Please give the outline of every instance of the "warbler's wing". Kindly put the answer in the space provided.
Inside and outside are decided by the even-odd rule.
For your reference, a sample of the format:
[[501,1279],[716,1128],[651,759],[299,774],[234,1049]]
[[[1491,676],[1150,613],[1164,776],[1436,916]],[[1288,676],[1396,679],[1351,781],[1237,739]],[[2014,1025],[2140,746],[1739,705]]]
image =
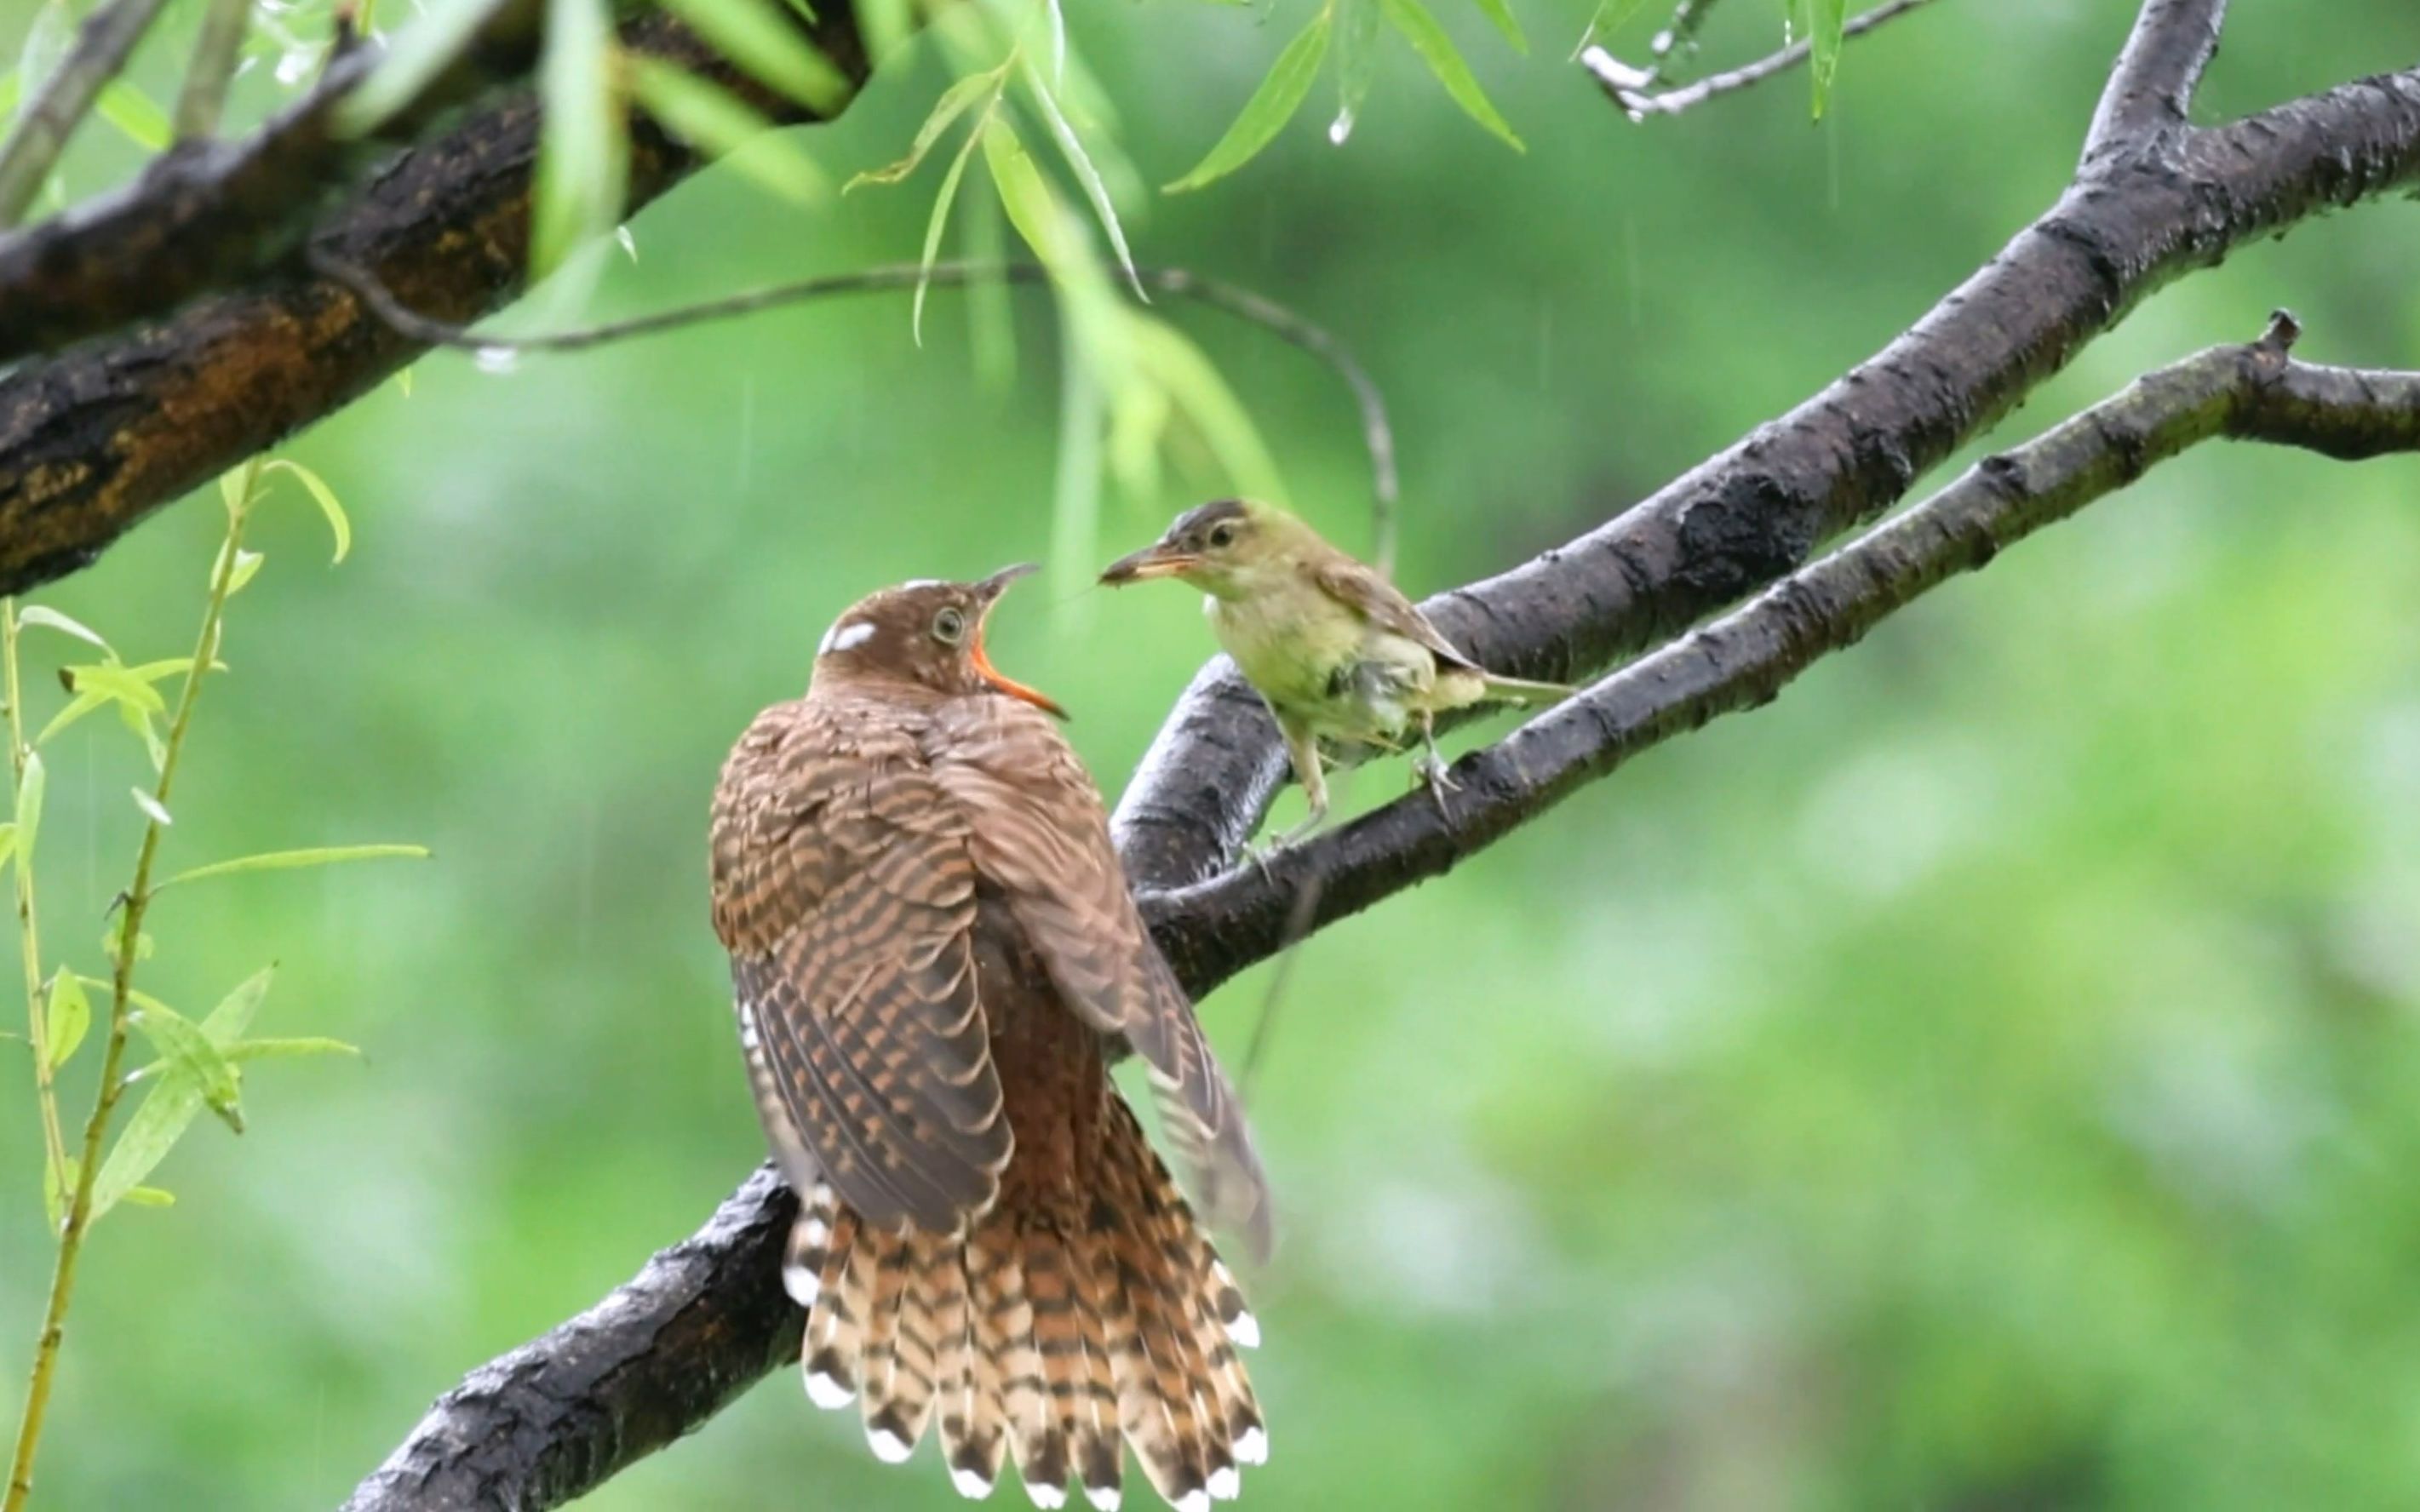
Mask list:
[[1266,1253],[1269,1221],[1266,1183],[1237,1099],[1211,1052],[1189,1000],[1143,925],[1111,841],[1098,791],[1052,722],[1032,707],[1004,699],[963,700],[936,747],[935,776],[968,824],[976,871],[1000,894],[1070,1008],[1097,1030],[1121,1037],[1148,1063],[1170,1137],[1188,1170],[1194,1199],[1213,1224],[1245,1233],[1258,1253]]
[[1312,570],[1313,582],[1333,600],[1357,613],[1366,623],[1419,644],[1432,652],[1444,666],[1483,671],[1479,665],[1447,640],[1406,596],[1377,571],[1356,560],[1339,554]]
[[766,711],[733,751],[717,791],[712,822],[711,865],[714,926],[730,953],[743,1041],[768,1137],[791,1181],[802,1190],[819,1175],[867,1224],[950,1230],[991,1202],[1012,1147],[972,963],[975,872],[967,828],[937,786],[911,735],[878,717],[802,702]]

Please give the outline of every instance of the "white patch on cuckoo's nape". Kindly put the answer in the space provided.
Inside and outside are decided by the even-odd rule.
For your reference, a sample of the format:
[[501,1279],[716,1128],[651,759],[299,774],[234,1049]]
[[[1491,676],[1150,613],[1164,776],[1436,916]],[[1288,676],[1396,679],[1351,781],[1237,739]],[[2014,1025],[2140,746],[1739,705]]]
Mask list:
[[845,619],[834,623],[818,645],[817,656],[821,656],[851,650],[866,642],[876,634],[876,626],[868,621],[853,621]]
[[942,586],[941,579],[919,579],[907,581],[899,585],[902,590],[921,590]]

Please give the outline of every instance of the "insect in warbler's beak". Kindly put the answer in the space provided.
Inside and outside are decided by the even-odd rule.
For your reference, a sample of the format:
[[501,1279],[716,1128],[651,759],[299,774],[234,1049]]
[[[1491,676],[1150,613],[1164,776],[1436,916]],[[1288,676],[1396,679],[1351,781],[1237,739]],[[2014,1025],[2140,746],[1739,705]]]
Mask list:
[[1197,554],[1186,551],[1164,541],[1117,560],[1102,572],[1098,580],[1102,585],[1116,587],[1160,578],[1181,575],[1198,565],[1202,559]]

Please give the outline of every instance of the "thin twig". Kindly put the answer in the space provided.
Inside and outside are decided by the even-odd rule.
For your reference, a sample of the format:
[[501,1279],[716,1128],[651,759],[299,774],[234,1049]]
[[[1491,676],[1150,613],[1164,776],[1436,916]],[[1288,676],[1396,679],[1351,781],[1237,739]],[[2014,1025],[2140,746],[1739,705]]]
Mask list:
[[0,228],[15,225],[41,188],[70,137],[88,113],[102,88],[116,76],[164,5],[164,0],[113,0],[85,20],[70,53],[27,105],[0,147]]
[[[252,0],[209,0],[174,114],[175,137],[180,142],[207,138],[217,132],[230,82],[236,72],[250,17]],[[349,16],[341,12],[337,19],[339,45],[348,35]]]
[[[520,336],[476,334],[465,326],[431,318],[409,308],[373,272],[315,244],[309,257],[314,270],[349,289],[384,324],[415,342],[493,356],[581,350],[832,296],[911,290],[923,284],[957,289],[990,280],[1025,287],[1046,285],[1050,275],[1039,263],[942,261],[928,265],[902,263],[800,279],[592,327]],[[1206,304],[1267,331],[1329,366],[1349,386],[1357,405],[1373,475],[1374,556],[1382,571],[1391,567],[1397,532],[1399,484],[1392,429],[1379,387],[1340,339],[1325,329],[1262,295],[1181,268],[1140,267],[1134,273],[1143,286]]]
[[[84,1242],[93,1221],[93,1195],[107,1131],[127,1086],[120,1073],[132,1023],[132,975],[139,955],[143,922],[155,892],[150,881],[164,824],[156,814],[147,820],[123,912],[118,916],[107,1034],[92,1108],[84,1128],[71,1200],[59,1238],[55,1262],[7,1491],[0,1512],[21,1512],[31,1491],[33,1468],[53,1385]],[[228,530],[210,579],[203,621],[162,750],[158,778],[152,791],[153,808],[165,812],[206,671],[215,659],[252,491],[260,463],[248,463],[242,476],[244,505],[230,507]]]
[[[29,858],[23,851],[25,815],[14,815],[19,826],[12,875],[29,1020],[28,1043],[32,1053],[45,1151],[46,1191],[67,1191],[66,1146],[57,1112],[52,1048],[47,1030],[48,1005],[43,992],[37,907]],[[31,748],[25,740],[19,651],[21,628],[15,598],[0,599],[0,677],[5,677],[6,725],[13,795],[23,797]]]
[[[1658,92],[1653,86],[1660,82],[1662,60],[1643,70],[1623,63],[1600,45],[1582,52],[1580,61],[1634,123],[1652,116],[1677,115],[1717,96],[1746,88],[1804,63],[1811,54],[1811,40],[1803,39],[1765,57],[1740,68],[1710,76],[1690,85]],[[1842,40],[1860,36],[1927,4],[1931,0],[1888,0],[1847,21],[1842,27]]]

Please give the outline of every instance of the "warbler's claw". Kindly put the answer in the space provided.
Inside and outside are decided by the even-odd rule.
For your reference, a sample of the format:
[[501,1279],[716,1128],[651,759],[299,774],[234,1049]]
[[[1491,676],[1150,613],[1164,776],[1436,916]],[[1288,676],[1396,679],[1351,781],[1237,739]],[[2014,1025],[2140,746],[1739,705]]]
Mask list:
[[1445,794],[1458,790],[1460,785],[1450,776],[1449,764],[1439,755],[1431,752],[1415,758],[1412,766],[1415,782],[1426,786],[1441,815],[1446,812]]

